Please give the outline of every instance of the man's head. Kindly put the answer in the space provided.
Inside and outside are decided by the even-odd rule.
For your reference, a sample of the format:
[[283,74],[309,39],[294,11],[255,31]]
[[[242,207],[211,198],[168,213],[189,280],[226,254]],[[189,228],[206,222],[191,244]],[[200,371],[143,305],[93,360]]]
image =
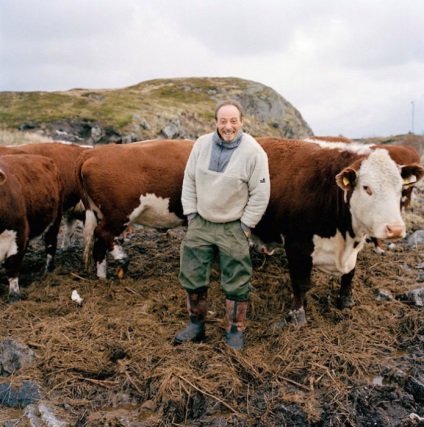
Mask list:
[[232,142],[237,136],[243,124],[243,111],[240,103],[234,100],[226,100],[218,104],[215,109],[215,117],[217,129],[220,136],[223,141],[228,142]]

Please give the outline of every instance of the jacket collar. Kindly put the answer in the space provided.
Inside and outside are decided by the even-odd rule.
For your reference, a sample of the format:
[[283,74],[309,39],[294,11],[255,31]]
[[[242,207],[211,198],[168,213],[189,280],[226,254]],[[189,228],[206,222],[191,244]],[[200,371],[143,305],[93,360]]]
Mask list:
[[217,130],[217,128],[213,134],[213,135],[212,139],[214,143],[218,145],[222,148],[233,149],[238,147],[241,141],[243,135],[243,131],[240,129],[238,134],[236,138],[233,141],[229,142],[223,141],[220,136]]

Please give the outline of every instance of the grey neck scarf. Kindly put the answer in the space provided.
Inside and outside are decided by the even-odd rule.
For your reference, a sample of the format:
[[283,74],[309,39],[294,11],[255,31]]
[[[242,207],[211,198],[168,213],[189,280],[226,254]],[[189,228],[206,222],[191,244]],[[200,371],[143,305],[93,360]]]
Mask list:
[[209,170],[217,172],[224,172],[235,150],[239,145],[242,139],[243,133],[240,128],[238,135],[234,140],[230,142],[226,142],[222,140],[217,130],[216,129],[212,137],[212,150],[210,162],[209,166]]

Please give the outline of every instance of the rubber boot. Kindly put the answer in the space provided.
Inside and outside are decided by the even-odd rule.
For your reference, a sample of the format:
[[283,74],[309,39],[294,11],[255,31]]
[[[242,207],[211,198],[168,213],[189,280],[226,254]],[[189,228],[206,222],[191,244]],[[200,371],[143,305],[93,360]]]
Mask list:
[[243,302],[232,301],[227,299],[226,302],[226,324],[225,328],[226,332],[226,341],[228,345],[232,348],[236,350],[242,350],[244,346],[243,332],[245,328],[248,303],[247,301]]
[[189,313],[190,319],[189,323],[186,328],[177,334],[174,339],[174,344],[180,344],[187,341],[200,342],[205,338],[205,323],[207,307],[207,291],[199,293],[187,293],[187,308]]

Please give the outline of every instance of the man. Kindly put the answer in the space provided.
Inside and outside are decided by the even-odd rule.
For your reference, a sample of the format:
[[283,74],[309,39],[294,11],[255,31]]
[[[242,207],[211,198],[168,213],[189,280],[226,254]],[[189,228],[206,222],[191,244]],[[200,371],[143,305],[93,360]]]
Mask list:
[[243,349],[243,333],[245,326],[252,267],[249,250],[249,241],[250,229],[255,227],[265,212],[270,197],[270,184],[267,155],[254,138],[242,132],[243,118],[242,106],[236,101],[228,100],[218,104],[215,109],[216,132],[202,136],[196,141],[186,166],[182,191],[182,202],[185,214],[188,218],[188,230],[181,246],[180,274],[179,280],[187,292],[187,305],[190,317],[189,325],[175,337],[174,342],[178,344],[187,341],[201,341],[205,336],[205,324],[207,308],[207,294],[212,263],[216,252],[219,257],[221,273],[221,284],[226,297],[226,341],[229,346],[237,350]]

